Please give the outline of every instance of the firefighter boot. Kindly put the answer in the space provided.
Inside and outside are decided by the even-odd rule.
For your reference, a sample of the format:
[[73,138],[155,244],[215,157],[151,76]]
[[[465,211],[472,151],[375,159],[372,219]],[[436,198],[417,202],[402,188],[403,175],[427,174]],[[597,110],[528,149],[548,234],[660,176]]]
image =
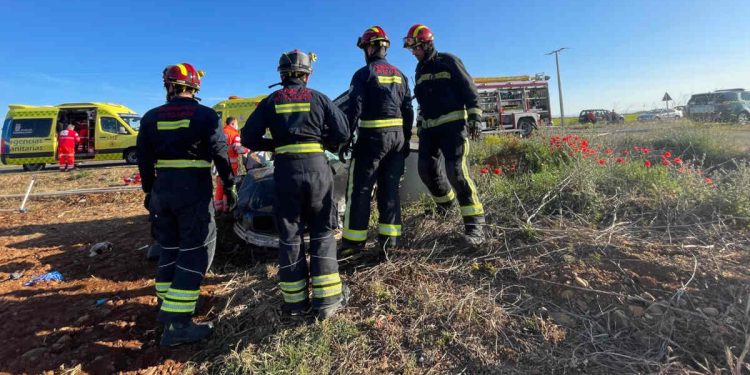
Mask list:
[[349,258],[360,254],[364,251],[366,243],[365,241],[360,242],[356,242],[345,239],[343,239],[341,245],[339,249],[337,258],[340,260],[344,260]]
[[213,326],[212,322],[195,324],[191,321],[187,323],[174,323],[165,324],[164,331],[160,343],[160,347],[172,347],[184,344],[197,342],[209,336],[213,330]]
[[380,257],[385,257],[385,254],[389,251],[400,248],[400,240],[398,236],[392,236],[378,235],[378,240],[379,244],[378,249]]
[[467,225],[465,230],[464,239],[467,244],[473,247],[477,247],[483,244],[485,240],[485,236],[482,227],[478,225]]
[[347,285],[342,283],[341,299],[337,302],[331,305],[321,308],[317,310],[317,318],[320,320],[325,320],[331,317],[343,307],[347,304],[350,296],[350,290]]

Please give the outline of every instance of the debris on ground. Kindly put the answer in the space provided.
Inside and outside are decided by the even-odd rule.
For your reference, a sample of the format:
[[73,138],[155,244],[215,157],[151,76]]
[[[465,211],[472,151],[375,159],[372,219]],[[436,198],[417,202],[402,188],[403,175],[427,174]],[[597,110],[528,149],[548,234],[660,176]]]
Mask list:
[[63,281],[64,279],[63,275],[57,271],[52,271],[35,277],[25,283],[24,282],[24,286],[32,286],[40,282]]
[[89,253],[89,257],[94,257],[101,254],[105,252],[109,252],[112,250],[113,246],[111,242],[110,242],[104,241],[106,242],[100,242],[95,244],[91,246]]

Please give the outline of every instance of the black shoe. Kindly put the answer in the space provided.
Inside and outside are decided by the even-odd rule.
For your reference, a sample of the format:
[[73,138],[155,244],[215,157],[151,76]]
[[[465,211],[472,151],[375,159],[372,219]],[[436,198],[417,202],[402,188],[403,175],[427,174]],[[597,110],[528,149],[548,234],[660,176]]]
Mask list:
[[317,319],[321,320],[325,320],[331,317],[337,313],[340,309],[347,305],[350,295],[350,290],[347,285],[342,284],[342,290],[341,299],[337,302],[319,309],[317,309]]
[[483,231],[481,227],[473,225],[471,229],[467,229],[464,235],[464,240],[466,244],[472,247],[477,247],[481,245],[485,242],[485,236]]
[[362,253],[365,248],[366,242],[355,242],[344,239],[342,242],[341,246],[338,250],[337,258],[340,260],[348,258]]
[[210,322],[197,324],[192,322],[186,323],[172,323],[165,325],[161,339],[160,346],[164,348],[172,347],[184,344],[194,343],[209,337],[213,330],[213,324]]
[[295,317],[302,316],[309,314],[311,312],[311,308],[308,303],[304,307],[300,308],[290,308],[287,303],[283,303],[281,309],[283,314],[289,316]]

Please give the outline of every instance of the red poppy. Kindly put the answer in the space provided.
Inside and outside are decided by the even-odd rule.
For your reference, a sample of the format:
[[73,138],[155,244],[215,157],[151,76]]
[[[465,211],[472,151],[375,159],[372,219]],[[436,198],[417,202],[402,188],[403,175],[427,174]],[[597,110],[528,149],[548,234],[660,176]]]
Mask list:
[[675,157],[672,161],[673,163],[678,164],[682,164],[683,162],[681,158],[679,157]]
[[664,158],[662,160],[662,165],[667,166],[671,165],[670,161],[668,159]]
[[485,167],[481,169],[480,174],[485,174],[489,172],[489,167]]
[[648,154],[652,151],[650,149],[646,148],[641,148],[641,152],[644,154]]
[[644,166],[647,167],[651,167],[652,164],[651,161],[647,160],[645,161],[644,162]]
[[633,149],[636,151],[640,151],[640,147],[636,145],[637,146],[633,146]]
[[630,151],[628,150],[624,150],[623,153],[623,155],[627,156],[630,155]]
[[621,157],[617,157],[615,160],[615,162],[619,164],[623,164],[625,160]]
[[670,152],[669,151],[665,151],[662,156],[665,158],[670,158],[672,156]]
[[680,166],[682,167],[678,168],[678,172],[683,173],[686,171],[686,167],[684,166]]
[[612,155],[614,151],[610,148],[607,148],[605,151],[607,155]]
[[585,139],[583,139],[580,144],[580,147],[583,148],[587,148],[589,145],[588,141]]
[[713,180],[710,178],[706,177],[705,179],[704,177],[704,182],[708,184],[713,184]]
[[493,173],[496,175],[502,174],[502,172],[501,168],[498,167],[493,170]]
[[597,159],[597,163],[601,165],[605,165],[606,164],[606,160],[602,159]]

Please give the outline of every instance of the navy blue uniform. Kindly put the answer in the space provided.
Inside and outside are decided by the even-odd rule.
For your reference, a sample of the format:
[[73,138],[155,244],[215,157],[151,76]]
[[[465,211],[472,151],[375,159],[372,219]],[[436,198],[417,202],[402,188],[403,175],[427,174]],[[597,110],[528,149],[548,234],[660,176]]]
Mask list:
[[389,238],[396,240],[402,235],[399,192],[399,182],[404,170],[404,158],[408,152],[414,118],[408,81],[401,71],[381,58],[375,58],[354,74],[348,95],[349,99],[347,113],[351,131],[359,130],[349,169],[349,177],[347,189],[347,207],[344,222],[344,241],[356,246],[366,241],[370,212],[370,200],[375,181],[378,185],[377,197],[379,216],[379,226],[378,231],[382,244]]
[[[459,58],[447,53],[435,52],[424,60],[419,62],[416,69],[415,95],[418,101],[420,114],[417,123],[419,130],[419,157],[418,166],[420,177],[431,193],[435,202],[444,208],[449,208],[455,199],[458,199],[466,230],[471,230],[484,223],[484,208],[479,200],[476,187],[469,175],[468,162],[469,144],[466,128],[467,120],[479,120],[481,116],[476,87]],[[445,175],[439,163],[441,155],[445,158]]]
[[[284,82],[284,88],[276,91],[261,101],[242,129],[241,139],[244,146],[257,151],[274,151],[275,212],[279,236],[279,284],[285,303],[290,310],[300,310],[309,305],[308,281],[312,282],[312,308],[321,309],[339,302],[342,297],[342,285],[338,270],[334,230],[337,225],[337,212],[333,198],[333,174],[324,153],[325,149],[335,152],[349,139],[349,131],[344,114],[324,95],[307,87],[300,79],[292,79]],[[308,270],[304,246],[304,233],[307,228],[310,239],[310,265]],[[267,128],[271,132],[272,139],[263,138]]]
[[212,190],[211,162],[213,161],[225,186],[233,186],[233,176],[227,154],[227,145],[216,112],[193,99],[177,97],[165,104],[149,111],[143,116],[137,140],[138,167],[141,174],[143,191],[151,194],[149,209],[152,235],[162,249],[156,279],[156,292],[162,303],[158,321],[185,323],[189,322],[200,292],[200,285],[213,257],[215,247],[216,233],[211,202]]

